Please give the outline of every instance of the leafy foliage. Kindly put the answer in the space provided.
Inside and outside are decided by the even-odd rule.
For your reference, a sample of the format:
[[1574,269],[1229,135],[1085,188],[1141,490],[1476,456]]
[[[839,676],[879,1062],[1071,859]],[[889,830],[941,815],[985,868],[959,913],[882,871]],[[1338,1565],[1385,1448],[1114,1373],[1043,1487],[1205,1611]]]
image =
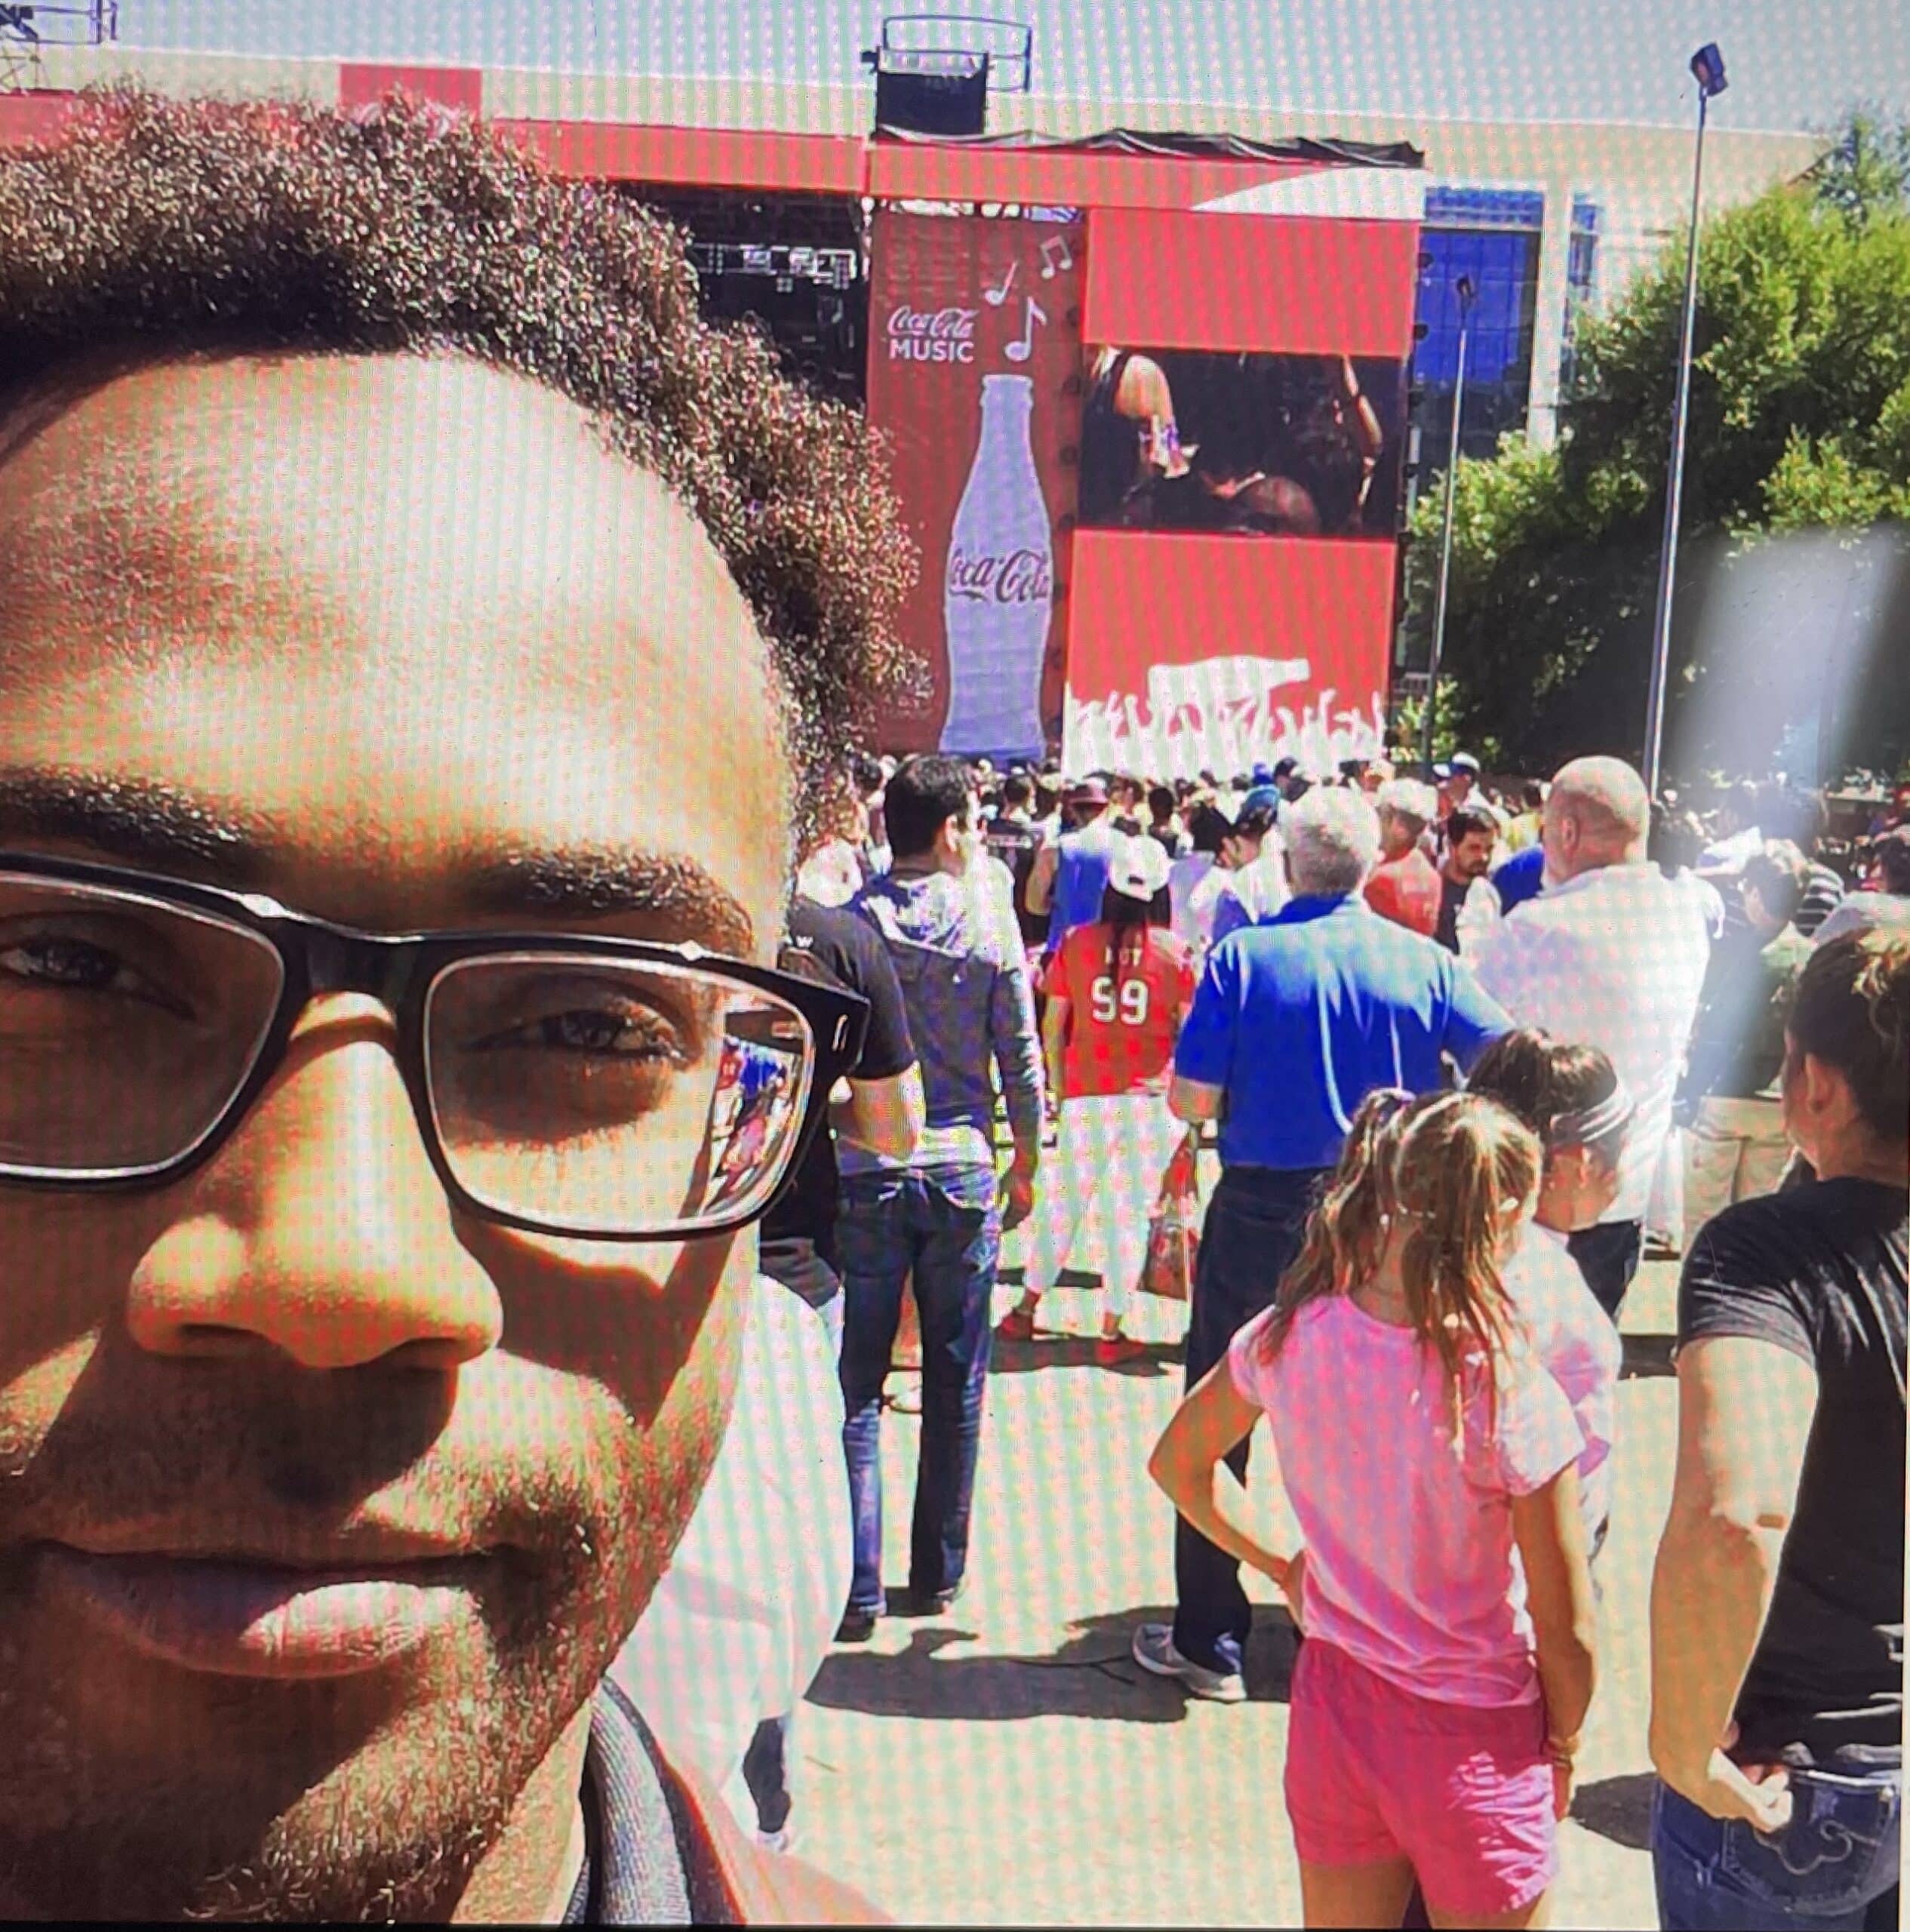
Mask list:
[[[1859,118],[1808,182],[1780,187],[1708,222],[1699,238],[1699,286],[1667,725],[1668,765],[1762,768],[1790,720],[1770,717],[1764,743],[1747,743],[1739,707],[1728,745],[1706,740],[1706,678],[1733,675],[1735,667],[1702,662],[1699,616],[1706,585],[1782,531],[1855,529],[1910,516],[1910,134]],[[1456,482],[1452,577],[1440,707],[1442,727],[1533,771],[1594,749],[1636,754],[1642,738],[1684,272],[1681,240],[1605,315],[1581,322],[1574,392],[1561,403],[1558,446],[1539,450],[1509,436],[1492,460],[1462,462]],[[1910,745],[1910,702],[1881,689],[1857,711],[1853,758],[1892,764]],[[1407,617],[1423,638],[1429,629],[1443,493],[1427,491],[1415,512]],[[1901,645],[1893,682],[1910,690]]]

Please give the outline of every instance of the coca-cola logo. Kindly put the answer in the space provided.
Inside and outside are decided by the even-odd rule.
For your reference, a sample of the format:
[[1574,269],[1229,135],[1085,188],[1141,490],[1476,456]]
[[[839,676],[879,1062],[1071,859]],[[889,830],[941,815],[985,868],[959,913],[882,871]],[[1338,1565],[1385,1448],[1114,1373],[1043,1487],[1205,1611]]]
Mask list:
[[890,359],[945,363],[972,364],[975,355],[974,328],[977,310],[952,306],[935,310],[915,309],[904,303],[894,307],[889,316],[887,328]]
[[949,595],[965,601],[1028,605],[1049,601],[1052,595],[1050,560],[1039,551],[1023,546],[1005,554],[967,552],[958,545],[952,547],[948,563],[946,586]]

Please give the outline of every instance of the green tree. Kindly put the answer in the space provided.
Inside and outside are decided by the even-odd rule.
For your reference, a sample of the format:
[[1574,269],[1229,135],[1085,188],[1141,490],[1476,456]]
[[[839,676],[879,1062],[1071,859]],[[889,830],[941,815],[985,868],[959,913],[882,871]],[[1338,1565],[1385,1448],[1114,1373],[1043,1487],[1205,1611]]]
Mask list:
[[[1703,623],[1705,606],[1729,595],[1733,574],[1779,534],[1807,529],[1853,531],[1910,514],[1910,137],[1855,120],[1813,176],[1708,221],[1699,241],[1699,289],[1666,735],[1668,769],[1756,768],[1770,757],[1825,667],[1736,661]],[[1453,553],[1440,712],[1459,737],[1512,763],[1539,770],[1592,749],[1636,753],[1642,739],[1684,278],[1684,248],[1679,242],[1605,314],[1579,328],[1575,392],[1562,402],[1557,446],[1542,451],[1510,437],[1491,461],[1462,463],[1456,481]],[[1872,701],[1841,708],[1857,735],[1850,752],[1879,761],[1910,747],[1910,665],[1901,650]],[[1413,524],[1407,621],[1427,636],[1442,504],[1436,489],[1423,497]],[[1747,726],[1742,703],[1720,724],[1720,679],[1770,678],[1767,714]]]

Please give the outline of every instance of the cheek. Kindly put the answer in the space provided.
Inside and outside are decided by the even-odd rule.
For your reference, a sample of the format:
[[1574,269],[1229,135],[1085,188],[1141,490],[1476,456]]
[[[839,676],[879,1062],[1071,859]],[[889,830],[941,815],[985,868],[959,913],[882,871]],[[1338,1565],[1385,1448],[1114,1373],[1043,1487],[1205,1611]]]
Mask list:
[[503,1349],[552,1368],[599,1382],[641,1427],[660,1429],[688,1402],[706,1406],[717,1389],[724,1402],[740,1351],[743,1315],[756,1262],[754,1229],[734,1236],[626,1249],[607,1264],[605,1244],[517,1237],[485,1229],[479,1259],[497,1284],[504,1310]]
[[167,1224],[171,1211],[158,1196],[95,1197],[0,1189],[0,1386],[6,1386],[36,1363],[88,1343],[103,1328],[121,1318],[127,1288],[140,1260]]

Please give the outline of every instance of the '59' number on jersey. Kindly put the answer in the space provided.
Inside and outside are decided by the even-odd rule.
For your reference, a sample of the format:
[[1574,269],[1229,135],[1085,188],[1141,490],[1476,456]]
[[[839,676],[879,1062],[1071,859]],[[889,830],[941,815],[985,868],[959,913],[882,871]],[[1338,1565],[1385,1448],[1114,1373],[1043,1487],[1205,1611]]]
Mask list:
[[1090,989],[1090,1009],[1094,1022],[1104,1026],[1118,1023],[1139,1027],[1146,1023],[1150,1008],[1150,989],[1146,980],[1139,978],[1127,978],[1117,986],[1112,976],[1103,975],[1093,981]]

